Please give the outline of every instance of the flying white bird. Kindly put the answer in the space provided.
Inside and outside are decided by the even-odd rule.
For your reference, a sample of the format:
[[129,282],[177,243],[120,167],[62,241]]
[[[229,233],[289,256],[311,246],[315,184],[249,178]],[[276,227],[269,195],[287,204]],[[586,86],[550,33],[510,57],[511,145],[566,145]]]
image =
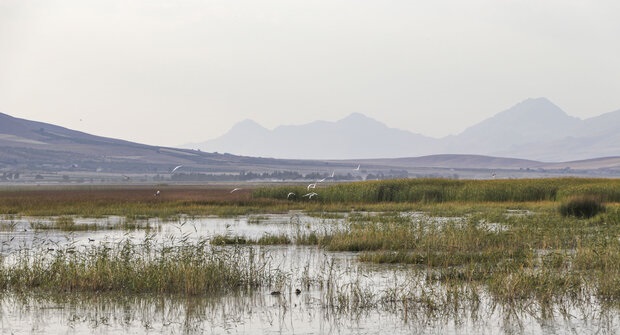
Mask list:
[[335,174],[335,170],[334,170],[331,175],[331,176],[329,177],[334,178]]
[[295,195],[295,193],[291,192],[290,191],[287,195],[287,199],[291,198],[290,197]]
[[174,168],[173,169],[171,172],[171,174],[173,173],[180,168],[184,166],[183,165],[179,165]]
[[234,189],[229,192],[231,193],[241,190],[241,188],[234,188]]
[[314,192],[310,192],[312,193],[308,193],[302,196],[304,197],[308,197],[308,199],[310,199],[314,196],[317,196],[318,194]]
[[355,171],[359,171],[360,169],[360,165],[358,164],[357,168],[354,169]]
[[312,189],[316,188],[316,183],[312,183],[307,186],[307,190],[311,189],[312,187]]
[[322,179],[317,181],[317,183],[323,182],[327,179],[325,178]]
[[157,196],[161,195],[160,194],[160,190],[157,190],[154,195]]

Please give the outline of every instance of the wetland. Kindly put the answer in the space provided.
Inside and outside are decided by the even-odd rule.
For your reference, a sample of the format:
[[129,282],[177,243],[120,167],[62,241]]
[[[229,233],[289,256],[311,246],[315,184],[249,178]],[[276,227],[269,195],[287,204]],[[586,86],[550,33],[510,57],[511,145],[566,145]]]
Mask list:
[[347,183],[324,183],[316,187],[314,198],[303,197],[308,188],[302,184],[244,186],[231,194],[233,187],[206,185],[6,187],[0,190],[0,315],[3,333],[89,333],[338,334],[367,334],[504,333],[508,334],[585,333],[613,334],[620,325],[620,180],[564,178],[552,179],[474,181],[470,180],[416,179]]

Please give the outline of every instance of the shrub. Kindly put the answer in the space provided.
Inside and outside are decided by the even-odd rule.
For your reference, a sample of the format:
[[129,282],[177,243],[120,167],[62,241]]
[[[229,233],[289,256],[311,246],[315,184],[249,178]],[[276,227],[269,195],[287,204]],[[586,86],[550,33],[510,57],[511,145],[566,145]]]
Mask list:
[[564,216],[572,216],[582,218],[589,218],[594,216],[600,212],[604,211],[605,207],[599,197],[591,196],[579,196],[571,198],[560,206],[560,213]]

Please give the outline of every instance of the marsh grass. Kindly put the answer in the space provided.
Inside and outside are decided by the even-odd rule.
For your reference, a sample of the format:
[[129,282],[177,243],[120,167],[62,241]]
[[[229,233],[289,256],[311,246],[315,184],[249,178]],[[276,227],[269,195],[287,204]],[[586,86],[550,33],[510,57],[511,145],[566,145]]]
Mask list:
[[8,215],[3,218],[2,222],[0,222],[0,231],[5,232],[11,232],[15,230],[18,224],[13,215]]
[[261,245],[287,245],[292,243],[292,241],[290,237],[286,234],[266,234],[262,236],[256,241],[256,244]]
[[589,219],[560,215],[554,202],[545,201],[532,203],[479,203],[468,205],[463,203],[435,204],[430,212],[462,216],[436,216],[415,212],[395,212],[377,213],[349,212],[341,226],[317,228],[311,231],[298,230],[292,241],[298,245],[314,245],[329,251],[357,252],[360,262],[387,264],[406,264],[418,273],[426,273],[425,281],[451,286],[473,285],[485,288],[497,302],[520,305],[526,301],[547,305],[563,301],[586,301],[591,294],[601,301],[611,302],[620,298],[620,291],[617,286],[620,275],[620,217],[618,204],[609,204],[607,210]]
[[[0,212],[17,215],[90,216],[120,215],[129,219],[156,217],[174,218],[180,215],[238,215],[283,212],[303,210],[328,219],[331,212],[346,213],[343,228],[317,229],[310,232],[299,230],[287,240],[281,236],[265,236],[264,244],[282,244],[315,245],[330,251],[356,252],[362,262],[399,264],[410,268],[417,282],[379,294],[356,282],[340,283],[337,266],[332,263],[326,264],[320,277],[306,272],[301,282],[324,289],[326,305],[341,309],[370,308],[381,302],[403,309],[423,311],[432,314],[446,306],[470,305],[473,310],[483,291],[494,301],[513,306],[527,306],[533,303],[543,306],[567,301],[578,302],[594,298],[612,304],[620,299],[620,210],[620,180],[567,178],[561,179],[471,181],[424,179],[339,184],[318,189],[319,196],[309,201],[301,198],[285,199],[288,192],[303,194],[304,186],[267,187],[231,194],[227,189],[207,190],[196,188],[163,189],[160,197],[154,197],[150,189],[49,190],[0,192]],[[287,277],[248,251],[258,240],[239,243],[244,237],[224,235],[194,244],[156,245],[147,240],[140,244],[126,243],[110,248],[101,246],[74,253],[59,251],[51,253],[22,251],[12,264],[3,263],[0,273],[0,287],[6,290],[158,292],[168,292],[195,295],[235,291],[262,286],[283,286]],[[563,216],[558,209],[558,204],[583,195],[593,195],[605,202],[606,209],[591,217]],[[424,217],[402,214],[424,212]],[[71,227],[71,220],[63,219],[66,226]]]
[[220,235],[215,235],[211,237],[210,242],[213,245],[217,245],[221,246],[226,245],[287,245],[292,243],[291,238],[287,234],[281,233],[283,234],[266,234],[256,239],[249,238],[244,236],[240,236],[228,234]]
[[[283,213],[293,210],[303,210],[309,213],[331,213],[357,211],[390,211],[433,210],[435,204],[468,204],[478,206],[490,203],[521,203],[562,201],[574,196],[590,194],[610,203],[620,201],[620,179],[553,178],[548,179],[484,180],[410,179],[333,184],[316,189],[319,196],[309,200],[300,196],[286,199],[288,193],[305,194],[305,185],[295,185],[246,188],[232,194],[227,186],[124,186],[36,187],[8,188],[0,190],[0,213],[27,216],[75,216],[96,218],[116,215],[132,220],[152,218],[172,219],[181,215],[212,215],[229,216],[268,213]],[[160,196],[153,196],[156,189],[161,191]]]
[[191,295],[219,295],[252,289],[265,285],[277,274],[277,270],[268,271],[266,264],[245,250],[236,248],[224,249],[213,247],[203,240],[196,243],[182,242],[154,244],[148,237],[140,244],[125,240],[112,247],[101,245],[87,248],[82,252],[66,252],[60,249],[52,253],[47,252],[23,251],[16,255],[14,261],[9,264],[4,261],[0,274],[0,289],[16,291],[65,292],[114,292],[137,293],[165,293]]
[[299,245],[314,246],[324,247],[328,245],[332,238],[332,234],[327,233],[323,233],[315,231],[309,232],[297,232],[295,240],[295,244]]
[[[488,180],[409,179],[372,181],[338,184],[322,188],[316,191],[319,195],[311,201],[298,197],[287,200],[291,202],[312,203],[399,203],[403,202],[426,203],[465,202],[521,202],[558,201],[572,196],[584,194],[592,194],[610,202],[620,201],[620,180],[612,179],[557,178],[540,179]],[[304,189],[300,187],[282,186],[255,189],[252,193],[254,198],[277,199],[285,200],[289,191],[303,194]]]
[[81,231],[100,230],[97,226],[93,224],[77,224],[72,216],[61,216],[54,219],[51,223],[37,222],[30,222],[31,228],[35,230],[58,230],[67,232],[76,231]]
[[35,230],[57,230],[65,232],[91,231],[110,230],[138,230],[140,229],[148,231],[162,227],[156,227],[148,220],[139,220],[122,218],[117,222],[100,224],[102,223],[76,223],[76,217],[64,215],[56,218],[50,223],[38,221],[30,222],[30,227]]
[[473,215],[466,223],[452,222],[437,224],[429,222],[420,225],[412,224],[389,223],[368,225],[352,224],[350,233],[333,236],[334,245],[326,246],[338,250],[363,250],[358,259],[365,262],[411,264],[428,273],[427,281],[444,283],[467,283],[486,287],[495,300],[507,303],[534,301],[540,304],[552,304],[564,300],[575,301],[585,301],[594,295],[598,300],[611,302],[620,299],[618,286],[620,275],[620,230],[617,206],[588,221],[572,217],[560,216],[551,205],[546,211],[519,216],[507,215],[501,220],[502,226],[498,226],[479,221],[480,215]]
[[517,304],[527,301],[534,301],[547,306],[562,301],[586,301],[590,295],[596,296],[598,300],[611,302],[620,298],[618,286],[620,275],[620,218],[617,205],[609,206],[608,210],[590,219],[561,216],[554,204],[536,204],[531,211],[523,208],[508,211],[499,207],[491,207],[488,216],[479,207],[460,218],[435,218],[431,216],[404,215],[400,213],[355,213],[349,216],[342,229],[309,232],[295,243],[317,245],[331,251],[347,251],[358,252],[358,259],[363,262],[390,264],[408,264],[415,271],[425,273],[428,282],[446,285],[471,285],[485,287],[495,300],[502,303]]
[[211,237],[210,243],[213,245],[217,245],[221,246],[226,245],[242,245],[249,244],[252,242],[248,240],[248,238],[241,236],[232,236],[228,234],[224,234],[226,235],[215,235]]

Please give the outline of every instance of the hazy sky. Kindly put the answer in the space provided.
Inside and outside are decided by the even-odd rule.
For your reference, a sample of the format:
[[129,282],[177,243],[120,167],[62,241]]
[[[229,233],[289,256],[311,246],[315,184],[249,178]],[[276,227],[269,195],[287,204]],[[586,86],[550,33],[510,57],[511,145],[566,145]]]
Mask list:
[[334,121],[359,111],[392,127],[436,137],[454,134],[529,97],[546,97],[573,116],[587,118],[620,109],[620,2],[615,0],[425,0],[115,0],[0,0],[0,112],[96,134],[156,145],[177,145],[208,140],[224,133],[236,123],[248,117],[269,128],[284,124],[303,124],[317,119]]

